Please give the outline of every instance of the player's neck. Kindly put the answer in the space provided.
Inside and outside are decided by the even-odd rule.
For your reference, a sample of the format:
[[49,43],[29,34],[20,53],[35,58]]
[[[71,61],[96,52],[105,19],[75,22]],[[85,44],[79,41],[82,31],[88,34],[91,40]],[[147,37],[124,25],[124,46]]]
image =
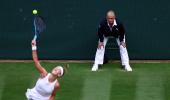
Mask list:
[[51,83],[54,82],[57,78],[57,77],[51,74],[48,79],[50,83],[51,81]]

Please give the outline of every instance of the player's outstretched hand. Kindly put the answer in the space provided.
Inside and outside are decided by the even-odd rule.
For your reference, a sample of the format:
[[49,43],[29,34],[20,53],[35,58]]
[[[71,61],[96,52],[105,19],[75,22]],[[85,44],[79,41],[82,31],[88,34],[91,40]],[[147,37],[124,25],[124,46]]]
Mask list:
[[32,46],[36,46],[36,41],[34,40],[32,40],[31,44]]
[[33,39],[31,43],[32,47],[32,50],[35,51],[37,50],[36,41],[34,40]]

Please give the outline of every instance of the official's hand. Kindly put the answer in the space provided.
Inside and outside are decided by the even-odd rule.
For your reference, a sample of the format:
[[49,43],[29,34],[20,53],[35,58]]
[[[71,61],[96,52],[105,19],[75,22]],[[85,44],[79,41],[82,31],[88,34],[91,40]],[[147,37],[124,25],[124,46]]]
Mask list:
[[36,46],[36,41],[34,40],[32,40],[31,44],[32,46]]
[[103,42],[99,42],[98,45],[98,49],[104,48],[104,43]]
[[122,41],[121,43],[120,41],[120,45],[121,45],[125,48],[126,47],[126,43]]

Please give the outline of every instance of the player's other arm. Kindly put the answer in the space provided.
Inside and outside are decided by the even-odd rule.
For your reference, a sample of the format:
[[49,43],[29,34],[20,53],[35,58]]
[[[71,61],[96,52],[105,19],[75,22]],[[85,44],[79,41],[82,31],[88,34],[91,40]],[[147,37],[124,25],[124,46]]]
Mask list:
[[49,99],[50,100],[55,100],[56,95],[57,91],[61,88],[60,87],[59,83],[56,83],[53,91]]
[[100,50],[103,46],[104,49],[104,42],[103,44],[104,39],[104,35],[103,35],[101,23],[98,28],[98,34],[99,40],[98,47]]
[[47,71],[43,68],[39,62],[37,52],[36,48],[37,49],[36,45],[36,41],[34,40],[33,39],[31,44],[32,46],[32,56],[35,66],[35,67],[41,75],[41,77],[43,77],[47,75]]
[[125,34],[125,30],[123,24],[121,24],[119,25],[120,35],[119,39],[120,41],[120,45],[121,45],[125,48],[126,47],[126,43],[124,42]]

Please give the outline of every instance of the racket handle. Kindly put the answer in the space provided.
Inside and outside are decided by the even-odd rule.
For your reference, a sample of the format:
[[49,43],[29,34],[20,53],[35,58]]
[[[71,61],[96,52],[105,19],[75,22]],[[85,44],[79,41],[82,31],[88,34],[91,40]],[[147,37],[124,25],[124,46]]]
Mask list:
[[37,37],[37,35],[35,33],[33,40],[36,41]]

